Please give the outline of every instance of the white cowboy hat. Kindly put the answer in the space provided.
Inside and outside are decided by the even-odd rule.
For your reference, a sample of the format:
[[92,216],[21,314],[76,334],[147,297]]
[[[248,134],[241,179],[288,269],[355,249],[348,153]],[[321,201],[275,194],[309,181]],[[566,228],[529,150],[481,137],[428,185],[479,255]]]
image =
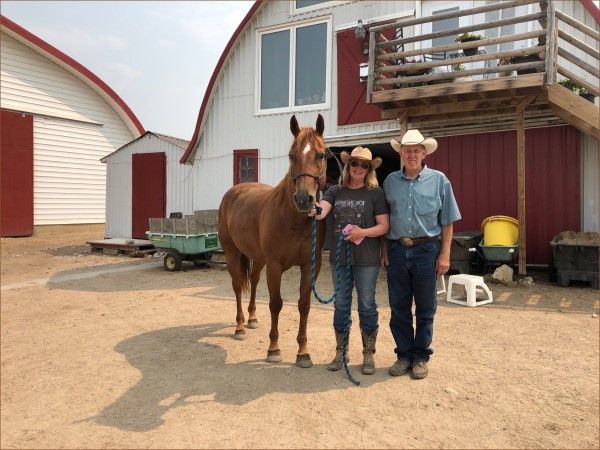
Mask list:
[[425,139],[419,131],[415,129],[411,130],[407,130],[407,131],[402,138],[400,144],[396,139],[392,138],[390,142],[392,146],[397,152],[401,152],[401,147],[405,145],[414,145],[416,144],[424,146],[428,155],[436,151],[438,144],[436,140],[432,138]]
[[353,159],[357,159],[369,161],[371,165],[373,170],[377,169],[382,163],[382,159],[378,157],[373,159],[371,151],[367,148],[359,146],[352,150],[351,155],[344,151],[342,151],[340,156],[344,164],[347,164],[349,160]]

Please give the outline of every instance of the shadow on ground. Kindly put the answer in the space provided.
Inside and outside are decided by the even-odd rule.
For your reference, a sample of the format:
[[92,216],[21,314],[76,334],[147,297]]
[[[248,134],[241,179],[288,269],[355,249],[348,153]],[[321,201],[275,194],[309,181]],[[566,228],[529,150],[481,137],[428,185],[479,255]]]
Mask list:
[[[223,348],[205,341],[215,337],[232,337],[230,333],[224,334],[223,330],[229,326],[219,323],[193,326],[175,327],[146,333],[124,340],[115,347],[141,374],[140,380],[113,403],[98,414],[82,421],[93,421],[99,424],[124,430],[142,432],[157,428],[164,422],[163,416],[171,409],[200,402],[216,402],[228,405],[242,405],[274,392],[291,393],[305,393],[320,392],[336,388],[341,389],[354,387],[341,372],[327,372],[322,364],[308,369],[301,369],[291,363],[281,362],[276,364],[268,363],[264,360],[251,360],[240,363],[226,363],[227,352]],[[376,374],[360,381],[364,387],[387,380],[385,376]],[[331,382],[323,383],[321,378],[311,376],[312,371],[321,371],[331,376]],[[358,367],[351,367],[351,371],[358,373]]]

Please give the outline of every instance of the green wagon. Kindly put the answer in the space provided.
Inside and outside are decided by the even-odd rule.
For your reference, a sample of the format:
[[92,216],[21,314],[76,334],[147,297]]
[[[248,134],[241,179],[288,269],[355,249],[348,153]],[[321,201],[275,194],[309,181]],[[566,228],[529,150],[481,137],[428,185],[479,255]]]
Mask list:
[[192,261],[195,265],[200,266],[206,265],[211,259],[214,251],[221,250],[221,246],[216,233],[183,234],[167,233],[147,231],[146,234],[151,243],[158,249],[166,251],[164,259],[164,266],[167,271],[180,271],[182,266],[182,261]]

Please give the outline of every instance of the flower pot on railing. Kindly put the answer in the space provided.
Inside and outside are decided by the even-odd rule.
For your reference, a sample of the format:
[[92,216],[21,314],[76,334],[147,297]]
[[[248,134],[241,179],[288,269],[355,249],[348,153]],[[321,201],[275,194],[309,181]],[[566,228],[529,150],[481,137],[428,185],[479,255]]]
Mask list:
[[562,79],[557,83],[576,93],[581,97],[593,103],[595,102],[596,95],[585,88],[572,81],[568,79]]
[[411,70],[403,72],[403,75],[406,76],[418,76],[427,74],[429,69],[414,69],[416,70]]
[[[536,62],[541,60],[537,54],[530,54],[532,55],[517,56],[512,58],[511,62],[514,64],[518,64],[530,62]],[[520,75],[528,74],[537,73],[537,69],[533,68],[525,69],[517,70],[517,74]]]
[[593,93],[589,92],[581,92],[580,90],[579,95],[580,96],[589,101],[593,103],[595,102],[595,99],[596,97]]
[[[477,41],[482,39],[485,37],[480,35],[468,33],[464,33],[456,37],[455,42],[468,42]],[[465,56],[473,56],[478,54],[479,48],[475,47],[476,48],[468,48],[461,50]]]
[[[399,73],[403,76],[418,76],[427,74],[430,70],[429,68],[422,68],[418,69],[410,69],[406,71]],[[408,68],[409,65],[412,64],[423,63],[424,61],[420,59],[406,59],[408,60],[404,60],[403,65]]]

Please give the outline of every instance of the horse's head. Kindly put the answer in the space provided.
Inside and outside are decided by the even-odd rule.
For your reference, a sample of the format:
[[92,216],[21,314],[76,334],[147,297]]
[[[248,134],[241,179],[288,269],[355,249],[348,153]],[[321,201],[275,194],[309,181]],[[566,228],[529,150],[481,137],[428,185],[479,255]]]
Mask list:
[[295,138],[289,152],[290,166],[290,176],[295,186],[294,201],[296,207],[299,212],[308,213],[315,204],[319,189],[324,187],[326,179],[327,157],[327,149],[323,140],[324,122],[323,118],[319,113],[316,124],[316,128],[300,128],[294,114],[290,120],[290,129]]

